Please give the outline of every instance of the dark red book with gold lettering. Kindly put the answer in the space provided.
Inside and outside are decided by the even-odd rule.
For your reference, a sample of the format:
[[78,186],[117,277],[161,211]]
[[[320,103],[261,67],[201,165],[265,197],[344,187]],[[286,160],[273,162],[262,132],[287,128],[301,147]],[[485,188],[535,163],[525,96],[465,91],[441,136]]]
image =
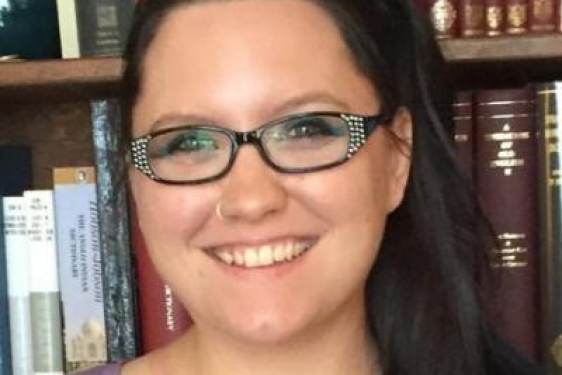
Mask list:
[[458,35],[458,21],[457,0],[425,0],[428,14],[434,29],[436,38],[440,39],[451,38]]
[[484,0],[458,0],[459,33],[461,37],[472,37],[485,35],[486,28],[485,15],[485,5]]
[[505,4],[506,0],[484,0],[485,6],[485,16],[486,36],[496,36],[501,35],[505,33]]
[[490,263],[493,282],[487,290],[492,297],[487,300],[489,319],[499,334],[514,344],[519,351],[531,359],[538,360],[539,294],[538,268],[537,165],[537,155],[535,103],[535,93],[533,87],[528,87],[498,90],[480,90],[475,93],[476,139],[475,179],[484,211],[490,220],[497,236],[497,248],[490,249]]
[[529,0],[529,30],[532,32],[553,32],[557,29],[558,15],[557,9],[559,0]]
[[505,9],[505,33],[513,35],[526,33],[528,30],[528,17],[529,9],[527,0],[506,0]]
[[135,256],[138,285],[138,304],[141,353],[146,353],[156,349],[170,342],[181,335],[191,324],[190,317],[183,307],[175,297],[168,286],[161,279],[154,268],[148,254],[146,246],[133,209],[131,214],[132,220],[132,239]]

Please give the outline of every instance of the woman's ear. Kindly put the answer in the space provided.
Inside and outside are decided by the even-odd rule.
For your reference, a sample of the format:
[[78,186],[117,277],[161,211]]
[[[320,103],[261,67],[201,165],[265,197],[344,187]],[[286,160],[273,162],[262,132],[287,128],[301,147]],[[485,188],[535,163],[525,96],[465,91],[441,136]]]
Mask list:
[[389,186],[388,212],[393,211],[402,201],[404,194],[410,171],[412,149],[413,129],[412,117],[410,111],[404,107],[400,107],[396,112],[389,126],[386,127],[388,136],[389,146],[388,180]]

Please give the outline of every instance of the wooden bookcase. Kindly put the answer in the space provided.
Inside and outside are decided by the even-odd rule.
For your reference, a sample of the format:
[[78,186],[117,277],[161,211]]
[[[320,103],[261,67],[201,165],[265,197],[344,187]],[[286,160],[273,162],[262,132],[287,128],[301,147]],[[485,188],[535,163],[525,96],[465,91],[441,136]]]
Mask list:
[[[91,59],[34,61],[0,63],[0,142],[19,142],[31,144],[33,148],[34,170],[34,184],[36,188],[49,188],[51,184],[51,167],[56,166],[65,166],[93,164],[92,155],[89,103],[90,99],[116,95],[122,64],[119,58],[97,58]],[[492,87],[503,87],[528,82],[558,80],[562,79],[562,33],[526,36],[487,38],[455,39],[440,41],[443,53],[447,61],[453,84],[457,89]]]

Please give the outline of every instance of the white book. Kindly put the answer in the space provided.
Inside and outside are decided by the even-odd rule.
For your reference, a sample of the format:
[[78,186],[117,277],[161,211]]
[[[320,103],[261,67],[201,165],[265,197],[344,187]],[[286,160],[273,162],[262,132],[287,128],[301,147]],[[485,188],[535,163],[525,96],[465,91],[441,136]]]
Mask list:
[[60,304],[60,292],[58,278],[58,270],[55,231],[54,225],[53,194],[52,190],[33,190],[24,192],[26,219],[26,227],[29,255],[29,281],[32,330],[34,375],[63,375],[63,359],[62,330]]
[[94,167],[68,167],[66,168],[54,168],[53,173],[58,256],[64,328],[65,370],[70,371],[85,369],[108,362],[104,310],[103,280],[99,238],[98,211]]
[[33,373],[33,361],[31,325],[29,281],[28,264],[28,252],[26,232],[26,224],[23,197],[5,197],[2,199],[4,218],[4,230],[6,254],[10,323],[10,334],[12,358],[12,367],[13,375],[28,375]]
[[62,57],[66,59],[69,58],[76,58],[80,57],[80,50],[78,26],[75,0],[57,0],[57,13]]

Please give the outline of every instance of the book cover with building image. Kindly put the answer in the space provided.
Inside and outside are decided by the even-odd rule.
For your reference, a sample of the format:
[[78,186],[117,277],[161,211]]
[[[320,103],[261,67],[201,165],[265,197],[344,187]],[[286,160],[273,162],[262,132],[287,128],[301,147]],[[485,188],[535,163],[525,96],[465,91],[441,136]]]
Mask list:
[[100,250],[95,173],[93,167],[70,167],[68,168],[54,168],[53,173],[56,225],[58,242],[59,272],[64,323],[65,368],[67,372],[91,367],[107,362],[107,354],[104,309],[103,281]]

